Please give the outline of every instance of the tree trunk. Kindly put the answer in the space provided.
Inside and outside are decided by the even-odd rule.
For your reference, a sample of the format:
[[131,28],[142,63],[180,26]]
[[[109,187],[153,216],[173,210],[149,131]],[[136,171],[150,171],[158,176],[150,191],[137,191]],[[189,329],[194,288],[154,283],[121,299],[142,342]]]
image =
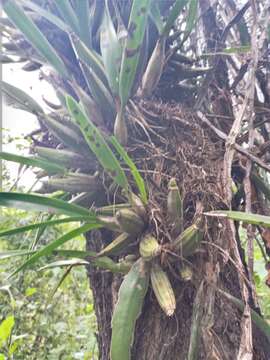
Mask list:
[[[171,277],[177,301],[177,308],[175,314],[170,318],[165,315],[160,308],[150,288],[142,313],[137,323],[136,332],[132,353],[132,360],[162,360],[187,359],[190,339],[192,311],[194,298],[197,290],[193,284]],[[240,299],[237,271],[233,265],[225,265],[221,259],[221,265],[217,261],[216,266],[212,263],[205,263],[196,261],[196,273],[204,274],[209,282],[205,284],[203,298],[201,305],[204,313],[199,349],[197,359],[213,359],[232,360],[236,359],[239,347],[241,329],[240,328],[241,313],[236,307],[220,294],[214,291],[211,282],[215,282],[219,266],[221,266],[220,278],[217,283],[218,288],[229,290]],[[116,299],[117,290],[121,282],[120,276],[113,276],[109,273],[97,271],[94,267],[88,267],[90,285],[93,292],[94,302],[98,325],[99,360],[109,360],[109,353],[111,330],[111,317]],[[253,330],[254,352],[254,360],[269,360],[270,347],[267,340],[260,331],[254,325]]]
[[[241,299],[240,285],[247,273],[239,276],[240,271],[236,262],[231,258],[232,241],[227,220],[205,219],[204,227],[205,234],[200,251],[187,260],[193,270],[193,277],[191,281],[185,281],[180,277],[179,266],[186,261],[180,259],[165,269],[169,276],[175,292],[177,307],[175,314],[171,317],[167,317],[160,308],[150,287],[147,294],[142,313],[137,323],[132,352],[132,360],[162,360],[187,359],[189,350],[194,299],[199,289],[201,289],[198,304],[201,329],[198,344],[198,355],[188,359],[213,359],[232,360],[237,359],[240,344],[242,312],[218,290],[223,290]],[[133,140],[130,147],[133,151],[133,157],[145,162],[138,167],[150,170],[145,176],[149,189],[150,204],[160,204],[161,212],[166,200],[166,184],[171,176],[176,177],[183,191],[185,215],[184,222],[185,228],[191,224],[195,214],[195,204],[199,201],[203,203],[204,211],[226,208],[226,198],[222,181],[223,175],[223,145],[208,128],[204,128],[194,114],[187,114],[179,107],[165,107],[152,103],[139,104],[149,113],[156,114],[156,126],[166,123],[166,130],[160,130],[158,135],[167,137],[166,156],[156,154],[165,154],[164,145],[158,136],[151,136],[152,148],[147,142],[144,149],[139,148],[139,142]],[[88,271],[91,288],[93,292],[99,332],[98,337],[100,359],[109,360],[109,351],[111,331],[111,317],[117,298],[117,292],[122,280],[122,276],[116,276],[89,266]],[[270,348],[267,340],[253,323],[253,345],[254,359],[263,360],[269,359]],[[111,235],[107,232],[99,232],[88,236],[88,249],[100,250],[104,238],[109,239]],[[237,239],[238,249],[243,256],[239,239]],[[254,302],[250,293],[250,303],[254,308]],[[246,268],[242,255],[243,268]],[[141,140],[146,141],[142,134]]]

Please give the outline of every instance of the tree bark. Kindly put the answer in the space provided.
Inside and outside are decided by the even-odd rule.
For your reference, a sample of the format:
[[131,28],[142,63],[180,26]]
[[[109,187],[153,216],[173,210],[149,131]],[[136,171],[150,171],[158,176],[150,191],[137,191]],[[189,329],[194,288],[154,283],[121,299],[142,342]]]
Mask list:
[[[137,323],[132,355],[132,360],[172,360],[176,359],[183,360],[187,359],[190,339],[190,333],[193,303],[196,292],[196,286],[190,282],[184,282],[171,276],[170,278],[176,295],[177,307],[175,314],[170,318],[165,315],[159,307],[151,289],[148,292],[142,313]],[[241,313],[236,307],[220,294],[214,291],[211,282],[215,282],[216,272],[220,266],[220,276],[216,286],[231,293],[236,297],[240,298],[240,292],[238,282],[237,270],[233,265],[227,264],[221,259],[214,263],[205,262],[201,259],[195,261],[196,273],[206,277],[208,282],[204,289],[202,306],[204,314],[199,344],[198,359],[212,359],[233,360],[237,358],[241,331],[240,327]],[[111,317],[117,296],[117,292],[122,278],[89,266],[88,270],[90,285],[92,290],[98,326],[99,360],[109,360],[109,352],[111,332]],[[270,347],[268,341],[256,326],[253,326],[254,360],[269,360]],[[88,247],[92,249],[93,235],[88,242]],[[212,237],[216,238],[217,233],[213,230]],[[226,224],[223,232],[226,234]],[[224,235],[223,240],[228,241]]]
[[[160,308],[150,287],[147,294],[141,315],[137,322],[132,352],[132,360],[187,360],[189,349],[194,298],[201,285],[202,291],[199,305],[201,316],[200,326],[201,330],[198,343],[198,356],[189,359],[209,359],[236,360],[238,354],[241,332],[241,312],[216,289],[221,289],[241,299],[239,278],[242,282],[247,273],[239,277],[239,269],[230,256],[231,252],[228,245],[231,243],[229,227],[227,220],[206,219],[205,227],[206,231],[200,251],[188,259],[193,269],[193,281],[184,281],[180,278],[178,263],[173,263],[173,269],[166,268],[175,292],[177,306],[175,314],[171,317],[167,317]],[[164,159],[163,169],[179,168],[178,173],[173,173],[181,181],[186,194],[184,204],[187,219],[185,223],[186,228],[190,223],[189,213],[190,209],[198,199],[203,199],[205,210],[222,208],[226,207],[224,188],[221,180],[223,175],[223,149],[218,153],[216,149],[223,146],[217,144],[216,140],[208,129],[198,130],[201,134],[194,135],[194,128],[184,128],[182,123],[181,128],[169,130],[167,135],[183,161],[182,170],[176,154],[174,161]],[[109,353],[111,330],[111,318],[114,306],[117,300],[117,292],[122,280],[120,275],[116,276],[89,266],[88,270],[90,285],[93,292],[95,310],[97,316],[98,328],[99,360],[109,360]],[[265,360],[269,359],[270,348],[269,343],[259,329],[253,324],[253,346],[254,360]],[[102,244],[102,238],[110,239],[111,234],[103,231],[88,236],[87,245],[89,249],[99,250]],[[242,256],[243,265],[246,270],[244,258],[239,239],[237,239],[239,251]],[[198,150],[199,141],[204,141],[204,150]],[[254,306],[251,292],[249,305]],[[191,137],[196,139],[192,145]],[[150,194],[155,193],[152,188]]]

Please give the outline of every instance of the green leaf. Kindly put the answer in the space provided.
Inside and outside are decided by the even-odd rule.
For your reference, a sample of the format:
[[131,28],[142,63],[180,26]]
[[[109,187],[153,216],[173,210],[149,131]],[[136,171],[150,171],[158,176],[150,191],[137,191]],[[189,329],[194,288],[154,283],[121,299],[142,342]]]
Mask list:
[[136,166],[125,150],[115,137],[114,136],[110,138],[113,145],[119,154],[125,162],[129,167],[130,169],[137,186],[142,200],[146,205],[147,201],[147,194],[145,184],[143,179],[138,170]]
[[189,35],[194,28],[197,20],[198,2],[198,0],[189,0],[188,12],[186,20],[185,33],[185,39],[187,39]]
[[53,241],[38,251],[33,255],[18,268],[8,277],[10,277],[14,276],[14,275],[37,262],[41,257],[50,255],[53,251],[70,240],[84,233],[93,229],[101,228],[103,226],[98,223],[94,223],[90,224],[85,224],[76,229],[73,230],[65,234],[59,238]]
[[21,7],[13,0],[6,0],[3,5],[3,9],[7,15],[26,38],[42,57],[47,60],[49,64],[53,66],[58,72],[62,77],[68,77],[69,75],[67,71],[63,62],[46,38],[31,19],[26,15]]
[[14,317],[13,315],[9,315],[8,317],[1,322],[0,327],[0,348],[3,347],[3,346],[11,335],[15,322]]
[[47,115],[42,115],[41,120],[53,135],[62,143],[80,154],[87,150],[88,152],[88,147],[83,138],[80,131],[76,126],[74,129],[74,124],[70,121],[63,123]]
[[251,51],[251,46],[249,45],[243,45],[245,46],[241,46],[235,47],[225,48],[221,51],[208,53],[204,53],[200,56],[203,57],[220,55],[233,55],[238,54],[247,53]]
[[46,304],[50,303],[55,294],[60,287],[71,271],[72,270],[72,266],[70,265],[64,272],[60,279],[56,284],[53,289],[50,293],[47,299]]
[[242,53],[246,53],[251,51],[251,45],[247,45],[243,46],[236,47],[226,48],[221,51],[224,52],[226,54],[233,54]]
[[57,213],[76,216],[82,215],[94,219],[96,214],[78,205],[70,204],[65,201],[48,197],[32,194],[27,194],[12,192],[0,192],[0,206],[15,208],[30,211],[41,211],[51,213]]
[[79,258],[84,259],[88,257],[89,258],[93,258],[97,256],[97,253],[91,251],[75,250],[60,249],[58,250],[53,251],[53,255],[61,256],[64,257],[68,257]]
[[149,14],[152,20],[156,26],[158,30],[159,34],[160,36],[162,32],[164,26],[160,12],[159,6],[159,2],[157,1],[152,1],[151,3],[150,10],[150,14]]
[[84,259],[86,258],[92,265],[100,268],[106,270],[110,271],[114,273],[126,273],[130,270],[131,264],[132,263],[128,263],[128,264],[123,261],[119,262],[115,262],[111,259],[109,257],[105,256],[97,257],[98,254],[94,252],[90,251],[70,250],[57,250],[53,252],[53,254],[65,257],[72,257]]
[[239,221],[246,223],[263,226],[266,227],[270,227],[270,217],[268,216],[249,213],[238,211],[222,210],[218,210],[216,211],[212,211],[205,213],[205,215],[215,217],[227,218],[232,220]]
[[119,91],[121,102],[121,106],[123,110],[131,94],[131,89],[132,89],[139,60],[141,47],[143,42],[144,37],[147,24],[147,20],[150,6],[151,0],[133,0],[132,7],[129,19],[128,30],[128,36],[125,42],[122,58],[120,74],[119,87]]
[[[261,331],[268,339],[269,342],[270,340],[270,326],[267,322],[267,321],[262,318],[257,312],[252,309],[250,309],[251,311],[251,318],[252,320]],[[232,302],[233,302],[236,307],[241,311],[244,311],[245,305],[241,300],[226,292],[219,289],[218,290],[219,292]]]
[[20,227],[18,227],[0,232],[0,237],[13,235],[29,231],[34,229],[38,229],[44,227],[48,227],[66,223],[76,222],[85,221],[89,222],[90,221],[95,221],[95,219],[93,219],[89,216],[75,216],[71,217],[61,219],[51,220],[50,220],[32,224]]
[[[173,6],[172,7],[166,22],[162,30],[161,35],[165,36],[166,37],[168,36],[171,29],[179,14],[186,4],[187,4],[188,0],[176,0]],[[195,1],[194,0],[190,0],[190,6],[191,8],[191,3]],[[187,21],[187,22],[192,20],[188,18]],[[187,32],[187,27],[186,30]]]
[[114,96],[118,95],[119,91],[119,77],[121,61],[122,52],[122,48],[120,43],[111,18],[107,0],[104,12],[103,22],[101,26],[100,43],[101,52],[103,61],[106,71],[107,78],[112,92]]
[[15,162],[24,165],[28,166],[37,167],[45,170],[49,173],[64,173],[66,172],[66,168],[62,166],[47,161],[39,158],[37,157],[29,157],[21,156],[5,152],[0,152],[0,159],[2,159],[8,161]]
[[89,4],[89,1],[85,0],[84,1],[80,0],[76,0],[75,2],[74,0],[74,10],[79,20],[79,31],[80,39],[90,48],[92,44],[91,31],[92,31],[91,24],[91,16],[92,16]]
[[67,260],[59,260],[48,264],[38,269],[38,271],[42,271],[53,268],[58,267],[75,266],[88,265],[89,263],[88,261],[77,259],[69,259]]
[[55,3],[56,6],[60,14],[63,19],[71,28],[76,34],[79,34],[80,32],[79,24],[79,20],[76,15],[69,0],[57,0]]
[[95,72],[88,66],[81,62],[81,68],[83,73],[89,89],[95,101],[98,105],[104,117],[110,122],[114,117],[116,112],[114,103],[113,98],[111,94],[108,89],[97,76]]
[[[84,155],[80,154],[80,153],[69,150],[63,149],[58,149],[45,147],[35,146],[34,150],[40,158],[44,159],[48,162],[56,164],[61,165],[67,168],[76,168],[91,169],[94,167],[94,163],[92,167],[91,167],[90,163],[88,168],[85,163],[86,159]],[[91,162],[90,152],[89,154],[89,158],[87,158],[87,161]]]
[[10,250],[8,251],[0,252],[0,260],[4,260],[10,258],[24,256],[30,255],[34,253],[33,251],[25,250]]
[[[45,225],[42,226],[38,228],[37,229],[36,233],[34,237],[29,246],[29,250],[34,250],[36,247],[39,241],[46,230],[47,226]],[[47,221],[53,220],[53,219],[55,216],[55,214],[41,214],[41,218],[42,222]],[[60,198],[63,200],[66,200],[62,198]]]
[[106,87],[108,87],[108,84],[103,64],[100,57],[98,53],[92,49],[88,48],[79,38],[79,37],[74,34],[70,34],[70,40],[71,42],[78,60],[87,65],[95,74]]
[[48,11],[44,8],[34,3],[30,0],[21,0],[23,4],[24,5],[28,7],[28,8],[32,10],[40,16],[44,17],[47,20],[56,26],[61,30],[64,32],[68,33],[69,31],[69,26],[57,16],[56,16],[52,13]]
[[35,115],[44,113],[42,107],[30,96],[26,93],[20,89],[14,86],[3,81],[0,82],[1,86],[1,89],[5,98],[7,105],[15,107],[25,111],[27,111],[34,114]]
[[87,119],[85,115],[76,101],[71,97],[67,95],[67,104],[70,114],[74,119],[75,123],[79,126],[90,148],[96,156],[98,160],[104,168],[117,184],[123,188],[128,190],[128,181],[125,174],[120,165],[120,164],[105,141],[103,137],[96,126],[92,123],[90,119]]

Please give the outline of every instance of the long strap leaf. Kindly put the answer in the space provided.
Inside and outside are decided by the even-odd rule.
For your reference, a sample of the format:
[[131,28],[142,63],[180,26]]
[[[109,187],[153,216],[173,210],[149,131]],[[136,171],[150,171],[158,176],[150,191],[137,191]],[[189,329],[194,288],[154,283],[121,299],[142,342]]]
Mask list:
[[125,189],[128,189],[128,181],[124,172],[120,164],[106,142],[97,127],[92,123],[90,119],[87,119],[85,115],[82,111],[78,103],[71,97],[67,95],[67,104],[70,114],[76,123],[80,128],[90,148],[96,156],[98,160],[103,167],[118,185]]
[[103,21],[101,28],[100,42],[101,52],[103,61],[106,71],[107,78],[112,92],[115,96],[118,95],[119,89],[119,76],[121,61],[122,52],[122,48],[115,30],[113,22],[110,15],[108,3],[106,2]]
[[[65,218],[63,219],[49,220],[20,227],[18,227],[7,230],[0,232],[0,237],[13,235],[25,232],[36,229],[42,228],[43,226],[48,227],[66,223],[85,221],[90,222],[91,218],[84,216],[74,216],[72,217]],[[92,220],[96,222],[95,218],[94,220]]]
[[60,165],[54,164],[43,159],[38,158],[21,156],[5,152],[0,152],[0,159],[18,163],[24,165],[28,166],[37,167],[45,170],[49,173],[64,173],[66,172],[66,168]]
[[26,38],[42,57],[47,60],[49,64],[55,68],[63,77],[68,77],[69,75],[63,62],[46,38],[31,19],[27,16],[21,7],[13,0],[6,0],[3,5],[3,9],[7,15]]
[[128,36],[125,42],[122,59],[120,74],[119,91],[121,102],[121,107],[124,108],[131,94],[131,90],[134,82],[136,72],[139,59],[141,46],[143,42],[151,0],[133,0],[132,8],[129,19],[128,30]]
[[95,218],[95,213],[88,210],[78,205],[70,204],[65,201],[59,199],[55,199],[48,197],[38,195],[34,194],[27,194],[12,192],[0,192],[0,206],[15,208],[30,211],[41,211],[49,213],[57,213],[69,215],[74,216],[78,216],[80,215],[92,218]]
[[106,117],[107,121],[111,121],[114,117],[116,112],[114,103],[113,98],[109,90],[98,77],[94,71],[84,63],[80,62],[81,68],[83,73],[89,89],[95,101],[99,106],[104,116]]
[[74,32],[78,34],[80,33],[79,26],[79,20],[76,15],[69,0],[57,0],[55,3],[56,6],[59,12],[63,19],[71,28]]
[[156,1],[152,1],[151,3],[150,10],[150,14],[149,14],[152,20],[156,26],[159,33],[160,36],[162,32],[164,26],[161,15],[159,7],[159,3]]
[[[176,0],[170,12],[166,22],[162,30],[161,35],[166,36],[168,36],[171,29],[180,12],[184,7],[187,4],[188,0]],[[194,0],[190,0],[190,4],[192,2],[194,2]]]
[[[119,273],[126,274],[130,269],[133,263],[123,261],[115,262],[107,256],[97,257],[97,253],[89,251],[73,250],[64,250],[58,249],[52,251],[52,255],[61,256],[69,258],[85,259],[89,262],[94,266],[98,267],[104,270],[110,271],[114,273]],[[8,259],[9,258],[25,256],[32,255],[37,253],[37,251],[21,250],[12,250],[10,251],[0,252],[0,260]],[[60,266],[68,263],[68,260],[60,260],[55,262],[48,265],[56,266],[58,262],[59,264]],[[63,263],[59,263],[60,261]]]
[[10,277],[14,276],[14,275],[37,262],[41,257],[50,255],[53,251],[70,240],[90,230],[102,227],[103,226],[97,223],[92,223],[94,224],[87,224],[80,226],[80,227],[69,232],[57,239],[53,241],[34,254],[10,275],[8,276]]
[[0,252],[0,260],[4,260],[10,258],[24,256],[30,255],[34,253],[34,251],[24,250],[10,250],[8,251]]
[[217,217],[226,218],[237,221],[243,221],[241,222],[252,224],[259,225],[267,227],[270,227],[270,216],[261,215],[243,212],[239,211],[222,210],[218,210],[216,211],[212,211],[205,213],[205,215],[210,216]]
[[76,13],[77,17],[79,20],[79,32],[81,40],[82,40],[90,49],[92,45],[91,30],[92,30],[91,25],[91,16],[94,16],[93,15],[90,8],[89,1],[76,0],[74,3],[74,10]]
[[90,68],[91,68],[98,78],[102,81],[105,86],[108,86],[108,84],[105,72],[104,67],[101,60],[99,55],[92,49],[88,48],[80,39],[79,37],[74,34],[70,34],[70,39],[73,47],[78,59],[79,59],[84,63]]
[[[256,325],[268,339],[270,342],[270,326],[267,322],[267,321],[262,318],[259,314],[252,309],[251,310],[251,318],[252,320]],[[239,299],[228,293],[219,289],[218,290],[219,292],[233,303],[239,310],[244,311],[245,304]]]
[[53,135],[65,145],[79,153],[83,153],[88,152],[88,147],[80,133],[79,129],[72,127],[73,124],[70,120],[70,124],[66,123],[62,123],[58,121],[52,117],[47,115],[42,115],[40,119]]
[[30,96],[22,90],[10,84],[3,81],[0,82],[1,86],[1,89],[5,98],[6,98],[7,103],[11,106],[13,106],[32,113],[36,115],[42,113],[40,114],[44,113],[42,107]]
[[137,186],[141,196],[142,201],[146,204],[147,202],[147,194],[146,190],[145,183],[136,166],[125,150],[115,137],[111,137],[111,141],[116,150],[125,162],[129,167],[130,169]]
[[88,265],[89,263],[88,261],[80,259],[67,259],[65,260],[58,260],[51,263],[45,265],[38,269],[38,271],[42,271],[53,268],[58,267],[75,266],[84,265]]
[[30,0],[21,0],[23,4],[27,6],[27,8],[31,9],[32,10],[36,13],[43,17],[61,30],[67,33],[68,33],[69,29],[69,26],[57,16],[56,16],[52,13],[48,11],[44,8],[35,3]]
[[198,6],[198,0],[189,0],[188,11],[186,22],[185,33],[184,40],[188,38],[189,35],[193,29],[196,23],[197,18]]

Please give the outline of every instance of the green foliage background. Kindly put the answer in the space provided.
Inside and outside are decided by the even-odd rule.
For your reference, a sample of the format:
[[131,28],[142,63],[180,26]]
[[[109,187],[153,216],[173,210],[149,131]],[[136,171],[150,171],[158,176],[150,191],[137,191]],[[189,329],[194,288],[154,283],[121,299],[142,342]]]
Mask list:
[[[18,266],[21,259],[17,261],[8,259],[1,261],[0,274],[0,311],[1,315],[0,322],[0,359],[47,359],[51,360],[58,359],[97,359],[97,347],[95,334],[96,330],[96,322],[93,308],[92,297],[90,292],[85,267],[74,267],[52,299],[50,299],[51,294],[65,270],[61,268],[55,268],[41,272],[30,270],[20,274],[15,278],[6,280],[11,268]],[[33,216],[16,210],[4,209],[0,215],[1,230],[34,222]],[[35,233],[34,231],[26,235],[17,235],[12,237],[0,239],[0,251],[19,249],[27,249],[33,240]],[[67,224],[46,230],[43,236],[48,241],[55,239],[60,234],[69,230]],[[14,316],[14,326],[8,338],[1,342],[1,326],[5,325],[4,320]],[[76,241],[76,249],[81,246],[83,250],[84,243]],[[71,241],[68,248],[72,247]],[[7,331],[5,328],[5,336]]]

